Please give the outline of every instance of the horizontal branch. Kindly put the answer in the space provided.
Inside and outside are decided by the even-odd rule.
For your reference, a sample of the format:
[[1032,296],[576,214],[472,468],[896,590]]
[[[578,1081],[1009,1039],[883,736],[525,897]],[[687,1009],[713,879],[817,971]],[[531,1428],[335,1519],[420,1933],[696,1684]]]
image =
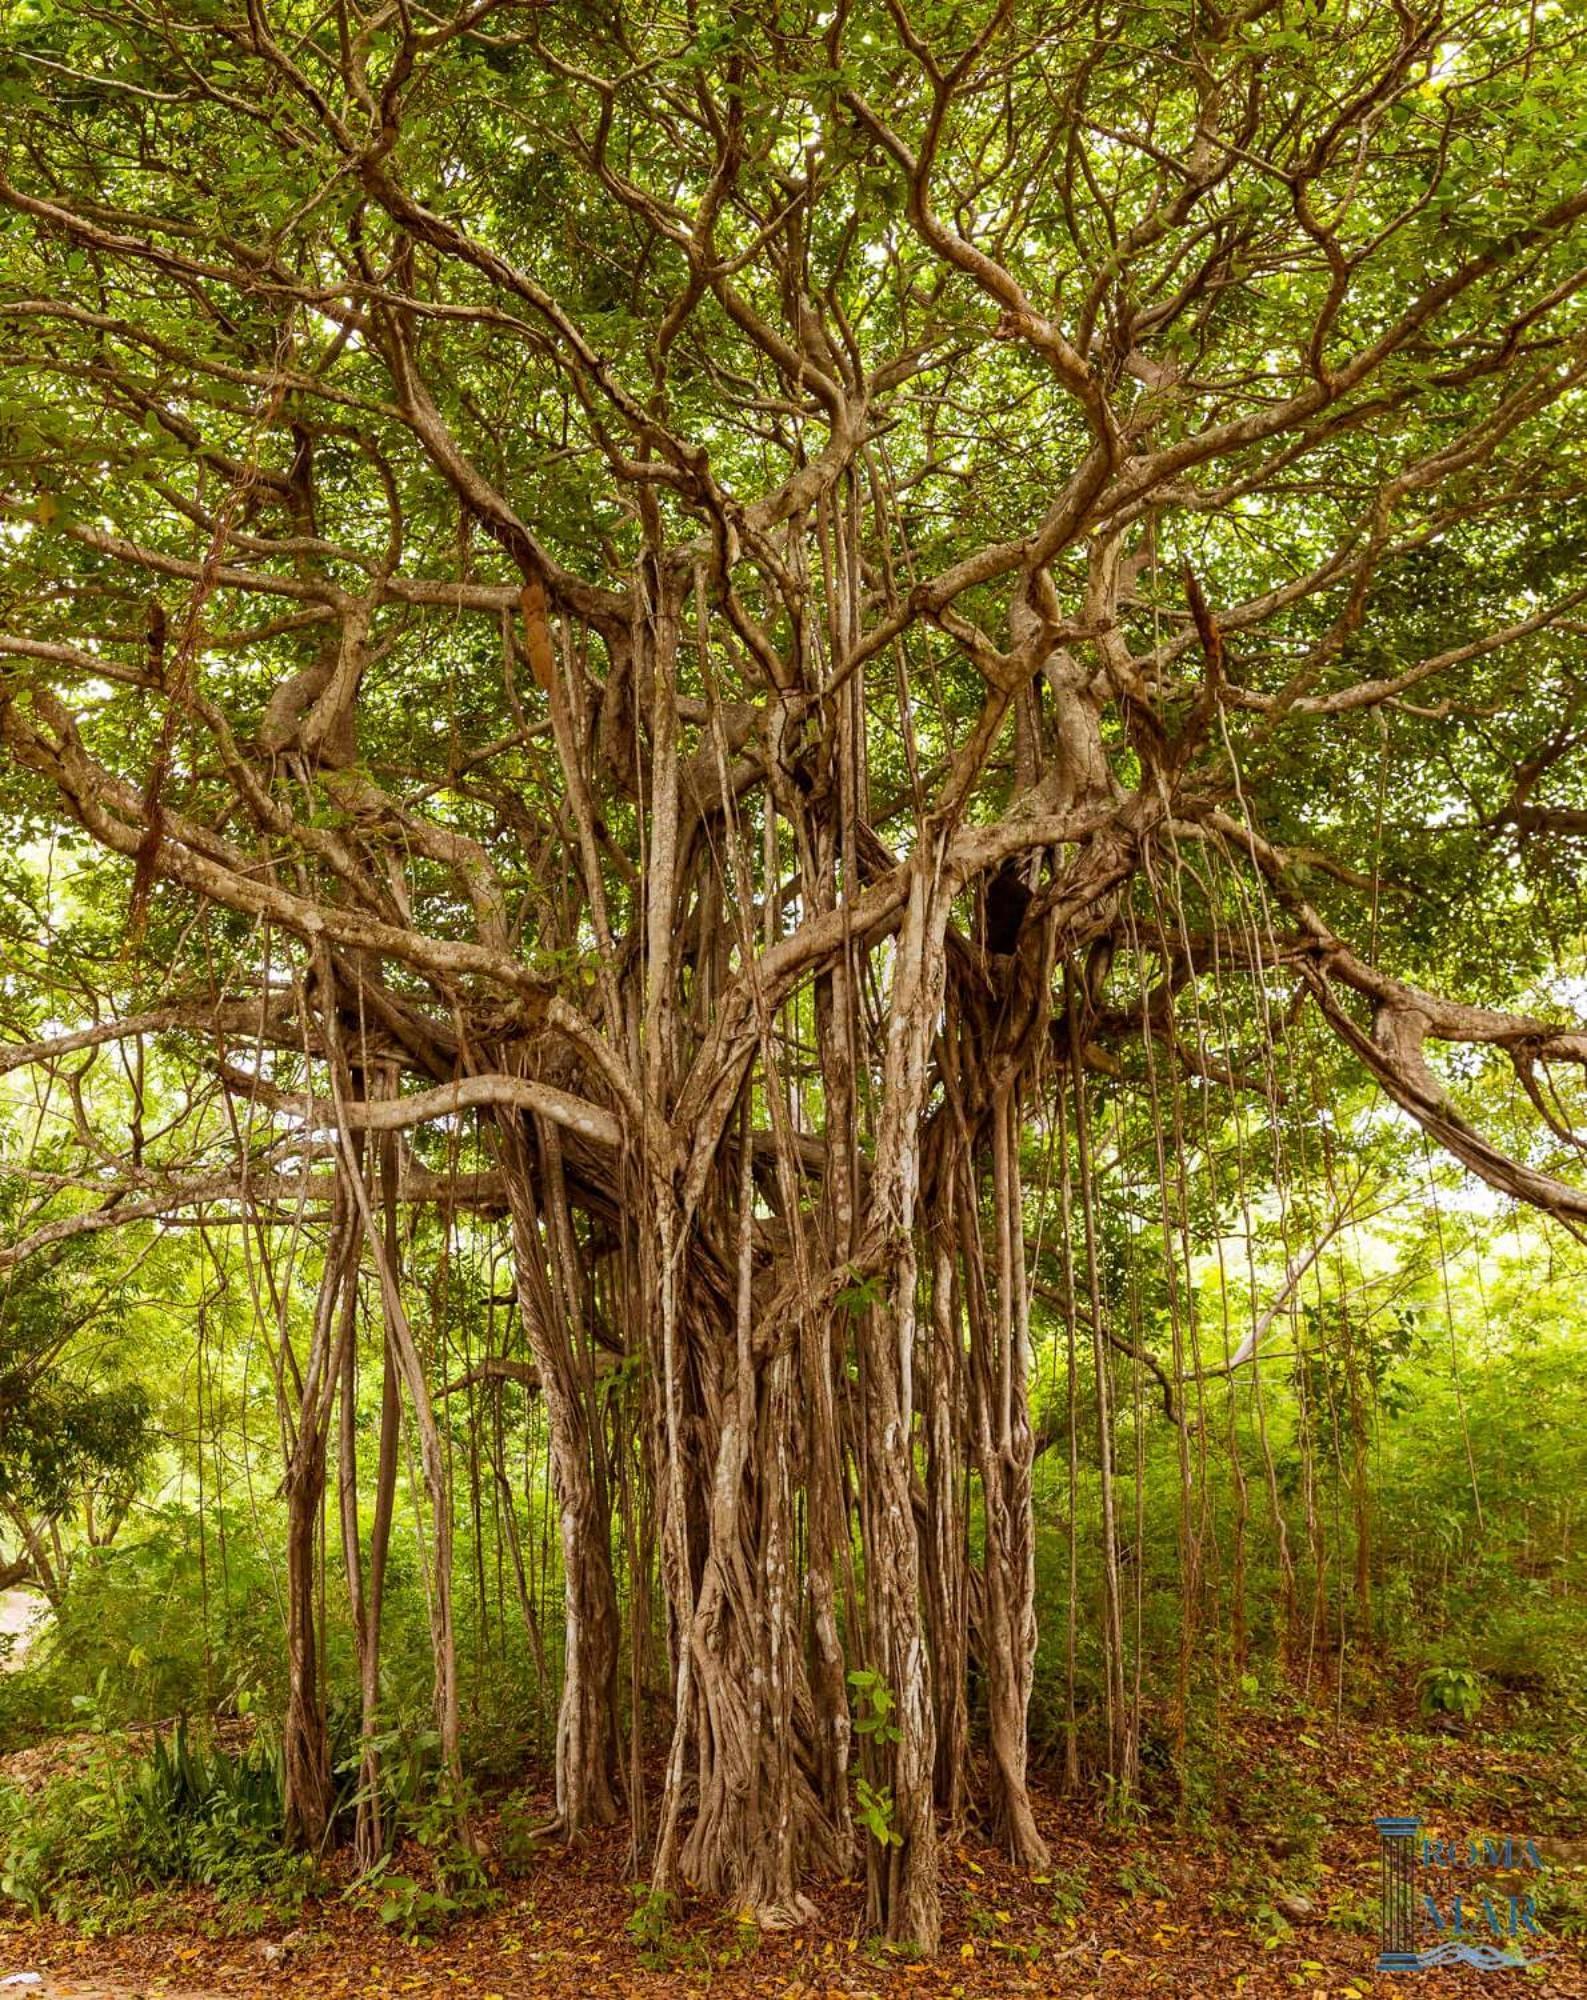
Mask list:
[[609,1111],[558,1087],[522,1077],[500,1074],[473,1076],[397,1098],[355,1100],[338,1107],[330,1100],[292,1091],[229,1065],[218,1065],[224,1083],[239,1094],[260,1099],[275,1109],[296,1114],[311,1129],[333,1133],[340,1124],[353,1131],[394,1132],[472,1110],[514,1110],[542,1116],[606,1151],[617,1151],[624,1139],[621,1124]]

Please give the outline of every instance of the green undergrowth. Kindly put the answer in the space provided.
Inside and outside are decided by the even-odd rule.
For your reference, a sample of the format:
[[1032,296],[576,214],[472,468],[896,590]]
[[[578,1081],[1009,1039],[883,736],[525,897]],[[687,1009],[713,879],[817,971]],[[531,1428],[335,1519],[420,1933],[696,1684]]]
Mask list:
[[91,1931],[117,1927],[146,1908],[150,1893],[185,1887],[208,1888],[244,1930],[297,1913],[316,1880],[314,1858],[290,1850],[284,1842],[282,1767],[278,1750],[260,1738],[237,1752],[193,1738],[181,1723],[173,1731],[134,1738],[110,1734],[94,1740],[85,1755],[35,1788],[0,1783],[0,1895],[36,1916],[46,1914]]

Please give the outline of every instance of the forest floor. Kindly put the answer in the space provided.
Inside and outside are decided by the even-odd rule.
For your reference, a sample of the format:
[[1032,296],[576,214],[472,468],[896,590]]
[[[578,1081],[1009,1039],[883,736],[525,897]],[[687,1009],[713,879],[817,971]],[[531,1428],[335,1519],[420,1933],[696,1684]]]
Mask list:
[[[1034,1879],[1010,1868],[975,1835],[944,1846],[944,1948],[930,1963],[889,1957],[863,1936],[864,1896],[858,1883],[833,1883],[821,1897],[818,1921],[796,1932],[766,1934],[693,1900],[641,1946],[626,1929],[634,1908],[622,1831],[531,1859],[484,1912],[455,1919],[434,1939],[407,1939],[383,1924],[370,1899],[309,1901],[291,1922],[243,1912],[187,1891],[122,1908],[120,1934],[89,1936],[50,1921],[0,1922],[0,2000],[230,1999],[391,2000],[417,1993],[468,2000],[709,1994],[712,1999],[972,2000],[995,1995],[1134,2000],[1134,1996],[1328,1996],[1328,2000],[1434,2000],[1496,1992],[1587,1997],[1587,1773],[1578,1753],[1347,1721],[1339,1729],[1297,1711],[1250,1720],[1219,1736],[1218,1790],[1179,1826],[1167,1810],[1146,1827],[1118,1832],[1052,1791],[1038,1794],[1038,1816],[1054,1853],[1051,1869]],[[1462,1841],[1471,1833],[1534,1839],[1548,1864],[1536,1961],[1524,1972],[1455,1968],[1393,1976],[1375,1973],[1379,1853],[1373,1814],[1420,1811],[1430,1832]],[[1575,1935],[1561,1935],[1549,1918],[1566,1901],[1577,1910]],[[1463,1885],[1449,1876],[1441,1900]]]

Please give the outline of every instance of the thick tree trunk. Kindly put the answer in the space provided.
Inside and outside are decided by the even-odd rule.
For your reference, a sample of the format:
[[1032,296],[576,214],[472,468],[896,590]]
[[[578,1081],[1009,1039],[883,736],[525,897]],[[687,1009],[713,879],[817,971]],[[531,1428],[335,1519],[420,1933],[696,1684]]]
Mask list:
[[[777,1927],[804,1921],[813,1911],[799,1884],[812,1869],[840,1862],[843,1839],[823,1800],[820,1777],[823,1737],[806,1673],[801,1633],[802,1598],[795,1540],[795,1493],[805,1473],[798,1449],[809,1428],[798,1420],[796,1356],[787,1350],[760,1360],[754,1351],[752,1153],[741,1132],[738,1280],[731,1324],[711,1298],[689,1299],[690,1368],[677,1383],[673,1435],[698,1439],[668,1486],[686,1518],[667,1522],[674,1555],[666,1575],[679,1644],[674,1744],[654,1873],[655,1887],[670,1892],[680,1876]],[[685,1748],[692,1745],[695,1774],[694,1818],[680,1838]]]
[[698,1774],[698,1808],[680,1855],[684,1877],[747,1908],[771,1925],[802,1921],[813,1913],[799,1886],[807,1872],[837,1860],[834,1835],[812,1777],[812,1704],[804,1670],[793,1532],[793,1358],[776,1356],[758,1382],[746,1339],[739,1348],[733,1377],[714,1385],[723,1412],[710,1485],[697,1496],[707,1513],[705,1565],[689,1630]]
[[891,1694],[898,1740],[884,1760],[891,1800],[889,1845],[868,1842],[868,1896],[873,1922],[891,1940],[929,1953],[936,1949],[940,1924],[933,1786],[935,1721],[920,1600],[919,1544],[913,1516],[906,1371],[899,1364],[900,1350],[913,1341],[912,1308],[900,1303],[913,1293],[916,1275],[912,1244],[905,1238],[895,1266],[891,1310],[871,1313],[864,1338],[864,1455],[868,1488],[866,1567],[868,1621],[872,1651]]
[[798,1886],[822,1845],[822,1815],[800,1754],[795,1717],[810,1708],[803,1682],[792,1544],[791,1478],[786,1427],[791,1419],[788,1357],[770,1365],[780,1380],[768,1385],[763,1413],[757,1417],[755,1385],[732,1397],[719,1436],[709,1491],[705,1565],[689,1627],[691,1717],[698,1773],[696,1812],[680,1852],[684,1878],[775,1925],[800,1921],[812,1913]]
[[862,1429],[868,1626],[872,1655],[893,1696],[897,1739],[885,1761],[891,1798],[890,1841],[868,1843],[868,1885],[872,1917],[889,1939],[932,1953],[939,1939],[940,1909],[933,1789],[936,1731],[921,1602],[919,1543],[913,1512],[913,1426],[918,1274],[915,1231],[929,1052],[942,999],[944,938],[951,898],[942,874],[941,834],[926,833],[914,856],[907,909],[895,952],[872,1207],[872,1225],[879,1236],[886,1289],[885,1304],[860,1315]]

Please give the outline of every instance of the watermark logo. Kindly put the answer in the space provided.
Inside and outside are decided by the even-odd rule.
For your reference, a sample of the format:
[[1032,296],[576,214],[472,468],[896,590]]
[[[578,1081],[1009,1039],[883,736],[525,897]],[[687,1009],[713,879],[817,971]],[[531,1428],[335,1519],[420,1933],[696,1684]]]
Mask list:
[[1536,1961],[1527,1955],[1526,1944],[1541,1937],[1535,1898],[1526,1884],[1542,1873],[1545,1865],[1533,1841],[1472,1836],[1463,1842],[1423,1835],[1421,1820],[1411,1817],[1379,1817],[1373,1821],[1380,1838],[1382,1868],[1380,1970],[1406,1971],[1461,1964],[1485,1970],[1524,1967]]

